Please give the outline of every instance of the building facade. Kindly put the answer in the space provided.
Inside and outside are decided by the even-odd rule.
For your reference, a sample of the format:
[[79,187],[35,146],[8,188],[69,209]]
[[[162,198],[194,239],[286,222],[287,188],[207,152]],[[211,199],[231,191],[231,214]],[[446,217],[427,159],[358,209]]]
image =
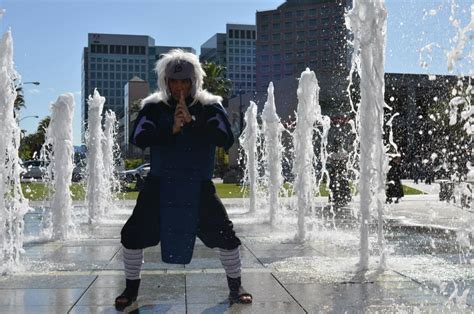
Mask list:
[[256,53],[256,29],[255,25],[236,24],[226,24],[226,33],[216,33],[201,46],[201,53],[200,58],[201,62],[209,61],[226,66],[226,78],[232,82],[231,95],[237,95],[243,93],[254,92],[256,87],[256,61],[255,57]]
[[[176,47],[155,46],[155,41],[152,37],[143,35],[130,35],[110,34],[88,33],[88,46],[83,48],[82,65],[82,84],[81,88],[82,96],[81,103],[82,115],[81,120],[82,124],[81,131],[82,141],[84,141],[85,132],[87,125],[88,115],[88,106],[87,101],[89,94],[90,96],[96,87],[100,94],[106,98],[106,102],[104,106],[104,111],[110,109],[114,111],[119,120],[123,118],[125,114],[124,103],[124,87],[130,79],[136,76],[144,81],[149,82],[150,86],[156,86],[157,77],[154,71],[156,61],[159,59],[160,54]],[[187,51],[196,52],[191,47],[180,47]]]
[[256,17],[257,32],[256,53],[256,91],[265,91],[270,81],[277,81],[287,77],[297,78],[308,67],[315,72],[320,82],[332,86],[336,85],[331,80],[338,74],[347,76],[349,65],[349,57],[347,45],[347,32],[344,22],[344,12],[352,0],[288,0],[274,10],[257,12]]

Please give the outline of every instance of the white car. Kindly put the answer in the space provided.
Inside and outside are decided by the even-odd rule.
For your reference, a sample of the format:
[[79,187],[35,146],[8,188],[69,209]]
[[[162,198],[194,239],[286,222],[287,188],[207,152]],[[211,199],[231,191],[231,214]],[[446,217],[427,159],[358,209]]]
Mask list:
[[134,169],[131,169],[119,172],[119,178],[124,181],[128,182],[132,182],[136,180],[139,178],[144,179],[148,174],[150,170],[150,165],[149,163],[145,163]]
[[31,179],[42,180],[45,174],[46,170],[46,165],[44,161],[36,160],[29,160],[24,162],[21,166],[24,170],[21,174],[21,178],[26,180],[27,179]]

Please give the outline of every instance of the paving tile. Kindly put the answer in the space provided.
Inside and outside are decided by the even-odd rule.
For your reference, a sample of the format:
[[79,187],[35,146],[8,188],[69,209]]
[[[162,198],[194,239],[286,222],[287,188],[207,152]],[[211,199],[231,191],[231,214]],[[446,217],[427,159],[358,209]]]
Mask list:
[[[144,302],[139,301],[134,304],[127,308],[126,308],[124,312],[133,313],[155,313],[178,314],[186,314],[186,307],[184,304],[180,305],[174,304],[147,304]],[[72,310],[68,313],[75,314],[102,314],[123,313],[116,310],[113,306],[74,306]]]
[[[139,290],[139,295],[138,300],[147,304],[185,304],[185,286],[160,286],[158,287],[145,287]],[[112,287],[92,287],[82,296],[77,305],[96,306],[106,305],[107,306],[113,305],[115,299],[123,290],[125,286]]]
[[443,305],[446,299],[442,297],[434,295],[427,289],[423,289],[420,285],[408,282],[386,282],[388,283],[336,284],[330,284],[326,283],[320,284],[289,284],[285,286],[294,298],[307,309],[315,308],[312,305],[317,305],[323,310],[331,309],[337,312],[344,308],[353,307],[368,307],[373,305],[384,306],[389,306],[395,304],[400,304],[419,305],[423,303],[427,305]]
[[77,301],[85,289],[1,289],[0,292],[1,296],[0,301],[0,306],[35,306],[37,305],[41,306],[72,305]]
[[289,313],[295,314],[300,313],[305,313],[303,309],[299,305],[294,302],[255,302],[251,304],[235,304],[231,306],[228,304],[189,304],[187,308],[187,313],[190,314],[206,313],[207,314],[230,313],[251,313],[266,314]]
[[[225,274],[191,274],[186,276],[187,284],[187,300],[188,304],[197,303],[205,304],[220,303],[227,303],[228,291]],[[244,273],[242,276],[242,283],[246,290],[252,294],[256,302],[280,301],[287,302],[292,301],[291,297],[269,273]]]
[[0,296],[2,289],[17,289],[21,288],[26,289],[38,289],[83,288],[87,288],[94,280],[97,277],[93,275],[61,275],[43,274],[45,275],[23,276],[14,276],[0,277]]
[[[185,275],[173,274],[168,274],[166,275],[142,275],[141,280],[140,289],[142,290],[147,288],[170,287],[185,287]],[[94,282],[93,287],[101,288],[110,287],[112,288],[117,287],[125,288],[125,279],[124,275],[117,276],[113,275],[100,275]]]
[[20,305],[16,306],[8,306],[2,305],[0,308],[0,313],[5,314],[33,314],[31,313],[38,314],[62,314],[67,313],[71,306],[50,305],[40,306],[39,305],[29,306]]
[[64,246],[60,248],[53,253],[46,257],[56,262],[62,262],[66,263],[71,262],[90,262],[92,261],[97,262],[110,261],[117,252],[119,247],[117,246]]

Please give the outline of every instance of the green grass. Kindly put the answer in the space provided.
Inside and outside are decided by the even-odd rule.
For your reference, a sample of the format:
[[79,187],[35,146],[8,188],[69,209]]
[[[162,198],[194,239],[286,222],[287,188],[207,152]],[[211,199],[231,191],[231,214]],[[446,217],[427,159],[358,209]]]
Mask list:
[[[39,201],[47,199],[47,192],[45,184],[37,182],[35,183],[22,183],[22,188],[24,196],[31,201]],[[242,191],[242,186],[235,184],[228,184],[219,183],[215,184],[218,196],[222,198],[240,198],[248,195],[248,191]],[[76,201],[84,200],[86,194],[83,185],[74,182],[71,186],[72,199]],[[127,187],[129,191],[117,194],[118,199],[123,200],[135,200],[138,195],[138,191],[133,191],[135,187],[133,183]],[[408,186],[403,186],[405,195],[419,195],[424,193]],[[329,194],[325,184],[320,185],[320,196],[328,196]],[[285,184],[284,188],[288,191],[290,187],[289,184]]]
[[419,190],[403,185],[404,196],[405,195],[415,195],[426,194]]

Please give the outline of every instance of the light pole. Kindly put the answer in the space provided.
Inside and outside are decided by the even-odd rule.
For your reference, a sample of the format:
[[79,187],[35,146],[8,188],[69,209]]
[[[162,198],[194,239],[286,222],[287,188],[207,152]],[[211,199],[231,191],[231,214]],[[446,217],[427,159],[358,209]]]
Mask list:
[[27,82],[23,82],[21,83],[22,85],[27,84],[40,85],[40,82],[36,81],[31,81]]
[[28,115],[30,116],[26,116],[22,118],[18,121],[18,123],[27,118],[39,118],[39,116],[37,115]]

